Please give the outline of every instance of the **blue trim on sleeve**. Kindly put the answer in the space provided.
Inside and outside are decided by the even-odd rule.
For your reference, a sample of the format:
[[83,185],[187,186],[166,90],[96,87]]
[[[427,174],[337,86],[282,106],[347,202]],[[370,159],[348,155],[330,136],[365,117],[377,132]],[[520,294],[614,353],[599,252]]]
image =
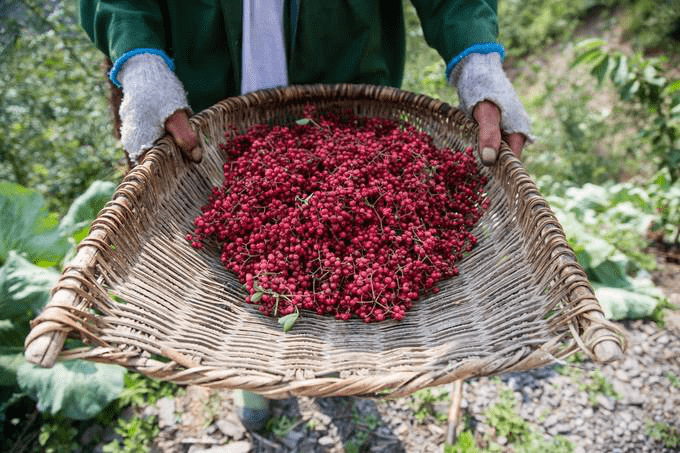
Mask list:
[[121,84],[117,78],[118,74],[122,68],[123,64],[128,60],[136,55],[147,54],[157,55],[163,58],[171,71],[174,71],[175,67],[173,60],[169,58],[165,52],[161,50],[153,48],[136,48],[125,53],[115,61],[109,74],[109,78],[116,87],[121,88]]
[[483,43],[481,44],[474,44],[463,51],[451,60],[448,64],[446,70],[446,75],[447,81],[450,77],[450,75],[456,65],[466,57],[473,53],[485,54],[497,52],[500,56],[502,61],[505,56],[505,51],[502,45],[497,43]]

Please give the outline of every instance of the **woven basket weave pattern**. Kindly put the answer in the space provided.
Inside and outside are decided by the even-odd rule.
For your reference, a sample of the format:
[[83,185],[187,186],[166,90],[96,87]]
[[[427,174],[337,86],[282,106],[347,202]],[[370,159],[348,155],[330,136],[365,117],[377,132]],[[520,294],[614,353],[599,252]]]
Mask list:
[[[350,109],[362,116],[377,116],[407,121],[431,135],[436,145],[458,149],[470,145],[476,148],[476,126],[457,110],[444,103],[391,88],[350,85],[293,87],[262,91],[224,101],[192,118],[205,156],[199,165],[186,163],[170,139],[164,137],[126,177],[112,199],[93,224],[90,235],[81,243],[79,257],[65,270],[48,308],[36,321],[26,344],[55,330],[80,336],[91,346],[61,351],[62,358],[77,357],[120,364],[151,376],[179,383],[249,389],[277,399],[293,395],[406,395],[424,387],[439,385],[458,379],[529,369],[547,364],[580,348],[592,356],[597,343],[612,340],[625,347],[615,327],[605,321],[587,280],[550,209],[519,162],[504,144],[495,167],[479,167],[488,178],[489,208],[473,231],[480,242],[459,265],[460,275],[441,284],[439,293],[420,300],[401,322],[390,321],[366,325],[359,320],[341,321],[304,311],[292,330],[284,334],[276,319],[262,316],[254,305],[245,304],[245,289],[221,264],[217,246],[197,251],[184,239],[214,185],[221,185],[225,156],[219,147],[229,126],[241,130],[258,123],[284,123],[303,117],[304,105],[313,104],[321,111],[331,108]],[[56,294],[69,294],[66,304]]]

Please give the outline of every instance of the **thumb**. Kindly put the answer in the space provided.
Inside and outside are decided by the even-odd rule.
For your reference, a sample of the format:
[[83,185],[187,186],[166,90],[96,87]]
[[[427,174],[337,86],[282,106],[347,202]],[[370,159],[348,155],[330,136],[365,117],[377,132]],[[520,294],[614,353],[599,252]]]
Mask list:
[[501,141],[500,118],[500,109],[493,103],[489,101],[482,101],[476,105],[473,111],[473,116],[478,123],[479,127],[479,135],[478,139],[482,163],[486,165],[493,165],[496,160],[500,146]]
[[198,143],[197,137],[190,124],[188,114],[186,110],[182,109],[175,112],[165,121],[165,128],[172,136],[176,143],[185,155],[194,162],[200,162],[202,158],[202,153]]

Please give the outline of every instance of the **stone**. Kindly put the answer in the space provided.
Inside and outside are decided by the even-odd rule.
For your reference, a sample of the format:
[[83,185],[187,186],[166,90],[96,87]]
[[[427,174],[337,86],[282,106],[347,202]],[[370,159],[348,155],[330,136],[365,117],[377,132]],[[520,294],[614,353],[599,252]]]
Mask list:
[[624,396],[624,400],[625,404],[629,405],[638,406],[643,406],[646,400],[644,394],[636,392],[629,392]]
[[403,423],[399,425],[395,431],[395,434],[398,436],[402,437],[406,435],[408,433],[409,429],[408,425],[405,423]]
[[324,436],[318,439],[318,445],[327,447],[335,444],[335,440],[330,436]]
[[545,419],[544,423],[543,421],[543,426],[547,428],[551,427],[557,424],[560,418],[559,414],[555,413],[553,413]]
[[156,403],[156,407],[158,408],[158,421],[160,429],[167,427],[172,427],[176,425],[175,404],[175,400],[171,398],[160,398]]
[[571,432],[572,429],[570,425],[566,423],[559,423],[553,427],[556,433],[561,434],[565,434]]
[[332,420],[332,418],[326,414],[320,413],[316,416],[318,420],[322,425],[327,426],[331,424]]
[[244,436],[246,431],[243,425],[235,423],[225,419],[218,419],[215,423],[215,425],[220,432],[224,435],[232,439],[237,440],[241,440]]
[[444,433],[444,429],[439,426],[435,424],[430,424],[429,423],[428,428],[434,437],[438,437],[443,435]]
[[252,444],[248,441],[237,441],[225,445],[212,447],[199,450],[192,453],[249,453],[252,449]]
[[291,430],[281,439],[280,439],[282,443],[295,452],[298,442],[305,436],[305,433],[299,431],[295,431]]
[[679,309],[680,307],[680,292],[674,292],[672,293],[671,293],[668,299],[669,303],[673,305],[676,305]]

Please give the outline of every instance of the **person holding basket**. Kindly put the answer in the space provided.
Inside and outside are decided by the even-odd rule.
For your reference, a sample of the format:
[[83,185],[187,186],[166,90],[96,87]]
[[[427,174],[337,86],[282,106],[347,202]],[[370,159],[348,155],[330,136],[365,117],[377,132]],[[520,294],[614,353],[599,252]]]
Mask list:
[[[188,117],[226,98],[260,89],[298,84],[337,83],[358,83],[400,87],[405,65],[405,31],[403,3],[383,0],[203,0],[199,2],[174,0],[79,0],[79,17],[81,25],[93,43],[111,62],[110,81],[122,91],[122,102],[114,113],[119,116],[121,142],[132,165],[138,164],[157,139],[169,132],[188,160],[199,162],[203,156]],[[445,78],[457,90],[461,110],[479,124],[479,146],[482,162],[490,166],[495,162],[501,139],[505,139],[518,158],[526,142],[531,140],[528,116],[502,67],[504,48],[498,41],[497,0],[411,0],[421,20],[425,41],[440,54],[446,64]],[[256,430],[262,427],[268,416],[268,400],[249,392],[236,392],[238,416],[247,428]]]

